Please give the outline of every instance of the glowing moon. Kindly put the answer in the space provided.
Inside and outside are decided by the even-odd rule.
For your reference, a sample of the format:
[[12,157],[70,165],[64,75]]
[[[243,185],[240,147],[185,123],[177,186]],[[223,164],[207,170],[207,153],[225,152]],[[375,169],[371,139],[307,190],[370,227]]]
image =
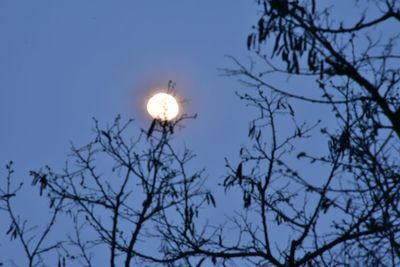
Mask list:
[[171,95],[166,93],[158,93],[156,94],[150,98],[147,104],[147,110],[150,115],[155,119],[156,119],[164,121],[168,121],[173,119],[178,115],[179,109],[178,103],[175,98]]

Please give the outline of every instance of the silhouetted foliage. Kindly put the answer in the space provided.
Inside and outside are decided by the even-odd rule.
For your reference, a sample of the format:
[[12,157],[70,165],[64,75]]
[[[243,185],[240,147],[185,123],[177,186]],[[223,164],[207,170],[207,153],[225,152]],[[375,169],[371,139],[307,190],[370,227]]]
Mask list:
[[[323,3],[310,0],[300,1],[267,0],[258,2],[263,12],[247,41],[247,48],[257,56],[248,68],[236,58],[232,59],[237,67],[223,70],[226,75],[238,77],[249,90],[238,95],[246,102],[260,111],[260,116],[250,124],[249,136],[253,144],[240,150],[242,160],[237,167],[230,165],[231,174],[224,180],[224,186],[230,190],[237,190],[243,193],[244,211],[232,219],[236,226],[237,242],[230,245],[215,241],[207,246],[191,248],[205,255],[213,255],[223,263],[233,258],[243,259],[257,266],[398,266],[400,253],[399,205],[400,167],[399,161],[400,111],[399,83],[400,79],[398,35],[390,34],[389,27],[399,27],[400,17],[400,1],[349,1],[348,6],[359,10],[351,20],[342,20],[339,9],[334,4],[323,8]],[[312,123],[302,114],[295,113],[296,109],[306,109],[311,113],[330,109],[333,116]],[[279,121],[292,122],[292,131],[288,132]],[[287,80],[284,86],[272,84],[280,77]],[[280,240],[270,232],[280,230]],[[301,83],[303,88],[289,89]],[[310,144],[321,147],[315,150]],[[306,122],[298,123],[305,118]]]
[[[147,261],[156,262],[163,261],[163,254],[159,253],[157,246],[146,252],[139,244],[144,239],[152,240],[162,248],[162,239],[159,234],[163,232],[165,222],[170,227],[183,225],[188,232],[193,226],[193,217],[198,215],[200,206],[207,202],[215,206],[215,200],[210,192],[202,189],[203,171],[189,172],[185,170],[185,166],[194,156],[186,147],[179,153],[173,148],[171,139],[172,131],[181,121],[190,117],[184,116],[173,122],[153,121],[150,132],[142,130],[136,137],[124,135],[132,121],[122,123],[118,116],[112,125],[102,130],[95,120],[95,137],[93,141],[80,148],[72,146],[70,159],[61,173],[56,173],[49,167],[39,171],[31,171],[32,185],[39,187],[39,193],[49,199],[49,208],[53,215],[49,223],[42,222],[46,226],[43,232],[31,232],[28,220],[23,221],[15,214],[11,201],[18,193],[22,185],[12,189],[11,176],[13,171],[11,162],[7,167],[8,173],[5,190],[0,188],[2,208],[8,214],[11,221],[7,234],[12,240],[17,239],[22,243],[30,266],[46,266],[45,254],[57,249],[60,267],[80,264],[84,266],[94,266],[91,258],[105,247],[110,255],[109,266],[131,266]],[[43,244],[61,213],[73,223],[74,234],[69,233],[67,239],[48,246]],[[169,216],[173,217],[175,221],[169,221]]]
[[[104,129],[95,122],[95,140],[80,148],[72,147],[72,160],[60,174],[49,168],[31,172],[34,186],[39,187],[39,194],[49,199],[50,221],[43,224],[44,230],[27,231],[28,224],[13,212],[12,200],[17,197],[21,186],[13,187],[11,177],[13,170],[10,163],[5,186],[0,187],[0,208],[8,215],[10,226],[6,234],[22,243],[29,266],[44,266],[46,254],[54,252],[59,259],[58,266],[93,266],[94,252],[109,253],[109,266],[211,266],[388,266],[400,266],[400,95],[400,50],[397,34],[391,35],[387,27],[400,27],[400,1],[391,0],[349,1],[348,5],[360,11],[349,20],[342,20],[335,5],[325,7],[318,1],[258,0],[262,12],[253,32],[247,37],[247,47],[255,57],[249,66],[232,57],[235,67],[223,70],[225,75],[239,78],[245,88],[236,94],[248,105],[258,111],[258,116],[250,122],[247,142],[239,148],[239,162],[226,158],[227,173],[220,183],[227,194],[221,200],[229,203],[231,197],[241,199],[243,204],[235,208],[224,223],[216,224],[207,214],[207,208],[217,208],[218,199],[204,185],[203,170],[188,171],[187,164],[194,156],[187,148],[178,153],[171,139],[177,127],[185,117],[172,122],[153,121],[148,130],[142,130],[135,138],[125,132],[129,124],[117,118],[112,125]],[[53,230],[60,215],[69,218],[74,228],[66,240],[47,242],[49,232]],[[158,243],[158,247],[146,248],[144,240]],[[275,85],[272,81],[286,81]],[[303,88],[290,89],[301,84]]]

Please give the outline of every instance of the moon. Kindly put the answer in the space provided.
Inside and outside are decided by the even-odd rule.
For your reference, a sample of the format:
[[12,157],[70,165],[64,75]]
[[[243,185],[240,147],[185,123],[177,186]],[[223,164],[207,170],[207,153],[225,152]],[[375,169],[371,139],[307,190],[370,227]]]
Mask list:
[[179,106],[177,101],[172,95],[165,93],[157,93],[150,98],[147,104],[147,110],[150,115],[155,119],[161,120],[164,121],[169,121],[175,118],[178,114],[179,110]]

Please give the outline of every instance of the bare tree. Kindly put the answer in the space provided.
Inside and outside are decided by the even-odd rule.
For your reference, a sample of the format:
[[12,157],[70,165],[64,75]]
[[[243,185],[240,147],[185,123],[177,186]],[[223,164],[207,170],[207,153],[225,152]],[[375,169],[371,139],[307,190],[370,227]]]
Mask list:
[[[238,149],[240,161],[225,160],[229,172],[221,182],[228,196],[240,196],[243,202],[223,224],[216,224],[199,209],[208,203],[215,207],[214,197],[203,185],[203,171],[188,171],[188,163],[194,156],[188,149],[178,154],[170,139],[180,119],[174,122],[154,121],[147,132],[143,131],[134,139],[124,136],[129,124],[121,124],[119,117],[111,127],[102,130],[96,122],[94,141],[80,148],[72,147],[73,167],[67,166],[62,173],[55,173],[50,168],[32,173],[34,182],[49,199],[54,217],[60,212],[70,217],[73,224],[73,232],[68,239],[49,247],[63,255],[67,261],[75,260],[85,266],[93,266],[94,251],[108,251],[110,266],[154,265],[179,266],[204,266],[209,263],[218,266],[398,266],[400,262],[400,152],[400,100],[399,91],[400,77],[398,36],[387,28],[398,27],[400,20],[400,2],[392,0],[349,1],[359,17],[351,21],[341,18],[336,5],[325,7],[315,1],[257,0],[262,14],[247,41],[248,48],[255,54],[249,66],[232,57],[235,67],[223,70],[225,75],[239,78],[246,88],[236,94],[249,106],[256,109],[259,115],[250,122],[247,142]],[[6,186],[1,192],[2,207],[11,218],[11,236],[27,244],[19,219],[13,219],[11,202],[18,190]],[[47,251],[27,245],[26,255],[37,260]],[[159,247],[145,248],[152,240],[159,240]],[[300,83],[314,89],[290,89]],[[320,121],[309,114],[320,112],[324,114]],[[298,111],[306,109],[311,113],[305,115]],[[46,232],[36,237],[46,239]]]
[[[390,27],[400,27],[400,1],[349,1],[348,8],[355,8],[354,15],[360,16],[352,22],[341,18],[336,6],[324,7],[316,1],[258,0],[261,10],[261,15],[254,32],[250,34],[247,41],[248,49],[254,52],[256,58],[247,66],[234,58],[235,68],[223,69],[224,75],[238,77],[244,86],[250,89],[237,94],[249,105],[259,110],[259,116],[250,123],[249,134],[251,144],[240,148],[241,161],[237,164],[227,163],[230,173],[222,183],[226,190],[243,195],[243,207],[236,210],[228,222],[220,226],[209,227],[208,235],[202,233],[195,238],[187,236],[187,240],[200,240],[185,243],[185,251],[180,253],[172,245],[171,252],[176,251],[175,257],[196,255],[209,258],[215,265],[284,266],[398,266],[400,262],[400,209],[400,161],[399,145],[400,131],[400,108],[399,83],[400,79],[398,34],[389,32]],[[330,111],[332,115],[314,121],[295,111],[306,108],[313,113]],[[185,231],[170,236],[171,240],[184,240]],[[300,83],[317,89],[289,89]],[[286,79],[285,83],[272,84],[279,79]]]
[[32,267],[42,265],[45,263],[46,255],[54,251],[59,251],[63,243],[62,241],[54,242],[49,244],[47,241],[49,233],[52,231],[61,211],[63,203],[62,199],[55,201],[51,206],[49,211],[50,215],[48,222],[43,221],[40,226],[41,230],[36,227],[31,225],[27,219],[23,220],[14,210],[11,201],[18,193],[22,187],[22,183],[13,188],[12,177],[13,172],[12,161],[6,167],[7,172],[5,189],[0,188],[0,204],[1,202],[0,210],[4,211],[8,216],[10,220],[10,225],[6,233],[10,238],[12,240],[18,239],[23,247],[23,251],[26,257],[27,262],[26,266]]
[[[96,255],[109,254],[109,266],[130,266],[148,262],[162,263],[164,258],[160,241],[158,221],[165,221],[166,215],[175,220],[168,222],[170,228],[175,224],[181,224],[180,217],[190,226],[193,215],[197,216],[199,207],[206,202],[214,203],[214,199],[210,192],[202,189],[203,171],[186,170],[185,166],[194,156],[186,147],[179,153],[173,146],[172,136],[181,121],[190,117],[184,116],[173,122],[154,120],[148,131],[141,131],[135,138],[126,132],[132,121],[122,123],[118,116],[113,124],[105,129],[100,128],[96,120],[94,140],[85,146],[78,148],[72,146],[72,153],[69,162],[61,173],[56,173],[49,167],[39,171],[32,171],[33,185],[38,186],[41,194],[48,198],[53,215],[43,234],[39,235],[35,232],[37,241],[34,245],[32,240],[27,241],[26,232],[26,222],[21,222],[12,210],[11,201],[17,195],[19,187],[13,190],[10,184],[11,166],[8,166],[9,173],[6,189],[1,191],[4,208],[11,220],[9,233],[13,239],[19,239],[25,250],[30,266],[47,266],[47,262],[41,258],[43,254],[58,247],[61,256],[59,266],[67,266],[71,260],[84,266],[96,266]],[[67,238],[49,247],[40,246],[55,223],[59,213],[70,219],[72,226]],[[66,227],[69,224],[58,222]]]

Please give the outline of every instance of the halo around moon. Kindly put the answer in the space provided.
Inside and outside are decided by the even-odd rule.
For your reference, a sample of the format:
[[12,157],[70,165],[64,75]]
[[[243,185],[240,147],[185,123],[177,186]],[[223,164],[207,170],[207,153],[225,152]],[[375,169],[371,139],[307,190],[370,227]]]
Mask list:
[[147,104],[147,110],[150,115],[155,119],[161,120],[164,121],[168,121],[174,119],[178,114],[179,110],[179,106],[177,101],[172,95],[165,93],[157,93],[150,98]]

